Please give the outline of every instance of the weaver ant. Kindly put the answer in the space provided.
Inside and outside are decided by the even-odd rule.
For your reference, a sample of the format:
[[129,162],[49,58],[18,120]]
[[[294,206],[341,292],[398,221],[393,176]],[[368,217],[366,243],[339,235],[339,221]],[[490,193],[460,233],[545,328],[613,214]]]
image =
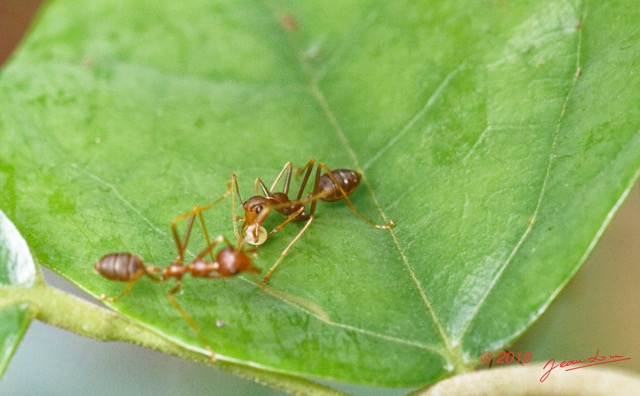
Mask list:
[[[166,295],[173,306],[196,333],[204,346],[210,352],[212,360],[216,361],[216,356],[201,333],[199,327],[180,305],[174,296],[181,288],[183,275],[190,273],[192,277],[203,278],[223,278],[235,276],[244,271],[254,273],[260,272],[252,263],[252,259],[247,253],[255,249],[243,250],[244,243],[240,243],[235,249],[227,238],[221,235],[210,242],[202,213],[227,196],[229,192],[212,204],[202,207],[197,207],[192,211],[176,217],[171,224],[172,232],[178,255],[166,268],[145,265],[141,257],[131,253],[114,253],[103,256],[94,265],[95,270],[101,275],[111,280],[129,282],[122,293],[115,297],[99,296],[103,300],[113,302],[126,295],[131,289],[137,280],[146,275],[155,282],[162,282],[172,278],[176,278],[176,284]],[[207,246],[199,252],[189,264],[184,264],[184,256],[196,215],[198,216],[207,241]],[[177,223],[188,217],[189,218],[183,241],[178,237]],[[212,252],[215,247],[222,243],[227,245],[216,253],[215,259]],[[205,260],[205,255],[210,255],[212,261]]]
[[[293,245],[309,227],[314,218],[317,201],[335,202],[344,199],[351,210],[371,226],[378,229],[388,229],[396,225],[391,219],[384,225],[377,225],[357,210],[348,197],[359,185],[361,178],[361,174],[355,171],[347,169],[330,170],[324,163],[318,163],[312,191],[303,198],[304,191],[316,161],[312,159],[301,169],[296,171],[297,177],[304,172],[304,176],[296,196],[293,200],[288,196],[293,167],[291,162],[286,163],[269,189],[260,178],[256,178],[254,186],[255,195],[243,202],[240,193],[236,174],[232,173],[232,195],[236,193],[244,211],[244,218],[240,218],[235,215],[235,204],[232,205],[234,232],[239,240],[240,236],[237,229],[236,220],[243,220],[241,232],[244,236],[242,240],[255,245],[260,245],[265,242],[267,238],[280,230],[291,221],[301,222],[306,221],[305,225],[282,252],[279,258],[269,270],[262,282],[266,284],[274,271]],[[273,209],[287,218],[267,234],[262,225]],[[285,173],[283,190],[279,192],[273,191],[278,183]],[[311,204],[309,211],[305,211],[305,206]],[[263,195],[258,195],[258,187],[262,190]]]

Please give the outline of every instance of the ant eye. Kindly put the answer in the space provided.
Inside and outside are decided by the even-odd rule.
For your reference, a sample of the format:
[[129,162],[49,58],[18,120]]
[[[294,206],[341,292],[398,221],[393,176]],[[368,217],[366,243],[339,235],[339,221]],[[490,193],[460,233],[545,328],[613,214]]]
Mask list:
[[263,207],[259,205],[255,207],[255,212],[258,214],[262,211]]

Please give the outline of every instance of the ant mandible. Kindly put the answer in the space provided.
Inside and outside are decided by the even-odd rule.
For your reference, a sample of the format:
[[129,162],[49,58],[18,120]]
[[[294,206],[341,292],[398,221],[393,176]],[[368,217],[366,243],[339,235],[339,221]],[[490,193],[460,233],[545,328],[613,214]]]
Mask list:
[[[114,253],[103,256],[94,265],[95,270],[101,275],[111,280],[129,282],[122,293],[115,297],[99,296],[103,300],[113,302],[129,293],[136,281],[145,275],[156,282],[162,282],[175,277],[176,285],[168,292],[167,297],[172,305],[196,333],[202,343],[209,352],[213,361],[217,358],[195,322],[180,305],[174,296],[181,288],[183,275],[190,273],[192,277],[205,278],[223,278],[235,276],[244,271],[254,273],[260,272],[252,263],[252,258],[247,254],[256,249],[243,250],[244,243],[239,244],[235,249],[227,238],[221,235],[210,241],[202,213],[227,196],[228,192],[217,201],[204,207],[196,207],[191,211],[177,217],[172,222],[172,232],[178,255],[166,268],[146,265],[140,256],[130,253]],[[190,263],[184,265],[184,256],[196,215],[198,216],[207,241],[207,246],[199,252]],[[189,218],[183,241],[178,237],[177,224],[185,218]],[[222,243],[227,245],[216,253],[215,260],[212,252],[215,247]],[[210,255],[212,261],[205,260],[205,255]]]
[[[243,220],[241,232],[244,236],[242,240],[255,245],[260,245],[265,242],[267,238],[280,230],[291,221],[301,222],[306,221],[305,225],[282,252],[275,264],[270,268],[262,282],[266,284],[274,271],[293,245],[309,227],[314,218],[317,201],[335,202],[344,199],[351,210],[371,226],[378,229],[388,229],[396,225],[391,219],[384,225],[377,225],[357,210],[348,197],[359,185],[361,178],[361,174],[355,171],[347,169],[330,170],[324,163],[318,163],[312,191],[303,200],[302,196],[316,160],[312,159],[301,169],[296,171],[297,175],[305,173],[295,199],[291,200],[288,195],[292,172],[292,162],[287,162],[269,189],[260,178],[256,179],[254,185],[255,195],[244,202],[241,197],[236,174],[232,173],[232,195],[236,193],[244,211],[244,218],[240,218],[235,215],[235,203],[232,204],[234,232],[240,241],[240,237],[235,220]],[[273,209],[287,218],[267,234],[262,225]],[[282,192],[272,192],[285,173],[284,184]],[[309,212],[305,211],[305,206],[311,203]],[[264,195],[258,195],[259,187]]]

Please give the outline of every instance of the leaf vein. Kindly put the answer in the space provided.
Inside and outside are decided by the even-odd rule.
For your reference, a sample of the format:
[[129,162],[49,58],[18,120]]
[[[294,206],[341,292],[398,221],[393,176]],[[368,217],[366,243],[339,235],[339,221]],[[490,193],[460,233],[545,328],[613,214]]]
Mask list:
[[[509,266],[528,238],[531,234],[547,191],[549,181],[552,169],[555,163],[557,147],[563,121],[565,117],[567,108],[581,73],[582,30],[583,29],[577,28],[576,61],[576,70],[562,106],[560,112],[554,133],[547,165],[534,211],[526,228],[504,262],[500,267],[476,306],[470,314],[469,319],[459,334],[456,341],[461,340],[470,328],[472,323],[479,317],[478,314],[486,302],[489,296],[498,283]],[[580,22],[584,23],[584,14]]]
[[[314,74],[310,64],[302,51],[289,39],[289,44],[296,55],[303,72],[306,76],[313,96],[322,110],[338,137],[341,143],[358,170],[362,171],[357,157],[336,117],[318,83],[318,79]],[[416,276],[412,267],[393,230],[389,229],[389,233],[401,259],[403,265],[419,293],[428,313],[449,352],[453,350],[448,338],[422,285]],[[413,124],[422,117],[440,95],[449,82],[463,67],[464,63],[447,75],[425,105],[402,130],[401,135],[406,134]],[[375,205],[385,222],[389,220],[376,195],[373,191],[363,171],[362,182],[365,186]],[[446,357],[447,354],[436,349],[431,349]],[[341,327],[350,328],[352,326],[340,324]],[[394,139],[390,144],[395,143],[398,139]],[[391,339],[391,336],[379,335]],[[371,332],[368,330],[360,329],[364,332]],[[367,162],[369,166],[372,161]]]
[[363,169],[367,169],[383,155],[387,151],[392,147],[409,132],[416,122],[423,118],[427,112],[441,95],[452,79],[454,77],[464,68],[465,64],[464,62],[446,75],[439,85],[427,100],[423,106],[402,128],[398,133],[394,134],[392,138],[388,141],[386,145],[379,150],[371,159],[364,164]]
[[114,194],[116,198],[120,201],[128,208],[141,218],[149,227],[160,235],[164,236],[168,235],[151,222],[145,215],[123,196],[114,185],[104,180],[98,176],[86,170],[78,168],[76,164],[72,164],[71,166],[85,174],[88,177],[110,190]]
[[264,286],[257,282],[244,278],[240,278],[244,281],[251,284],[260,289],[274,298],[308,315],[313,317],[329,326],[339,328],[373,337],[395,343],[430,351],[444,356],[444,353],[438,348],[434,346],[417,341],[386,334],[331,320],[329,315],[321,308],[309,301],[292,296],[289,296],[285,293]]

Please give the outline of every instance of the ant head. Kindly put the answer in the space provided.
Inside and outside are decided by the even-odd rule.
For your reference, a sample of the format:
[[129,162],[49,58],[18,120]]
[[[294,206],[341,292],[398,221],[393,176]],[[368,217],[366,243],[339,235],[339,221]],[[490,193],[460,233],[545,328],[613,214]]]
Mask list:
[[271,202],[268,198],[261,196],[253,196],[246,201],[243,205],[243,207],[245,214],[245,220],[244,224],[243,229],[246,229],[249,225],[256,224],[262,224],[269,214],[271,210]]

